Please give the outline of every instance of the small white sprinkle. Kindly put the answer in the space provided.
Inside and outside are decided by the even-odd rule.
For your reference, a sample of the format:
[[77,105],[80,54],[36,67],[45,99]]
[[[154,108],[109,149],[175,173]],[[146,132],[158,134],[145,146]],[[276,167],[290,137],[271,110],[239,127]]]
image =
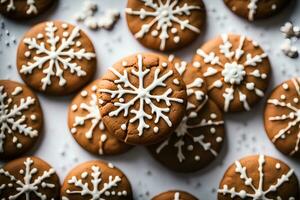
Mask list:
[[159,129],[158,127],[154,127],[153,131],[155,132],[153,133],[158,133]]
[[165,62],[163,62],[162,65],[163,67],[167,67],[169,65]]
[[18,143],[17,146],[17,148],[20,148],[18,149],[22,148],[22,144],[20,143]]
[[272,10],[276,10],[277,9],[277,5],[276,4],[272,4],[271,8]]
[[69,36],[69,32],[65,31],[64,33],[63,31],[63,37],[68,37]]
[[77,41],[76,44],[77,47],[80,47],[81,46],[81,42],[79,41]]
[[283,101],[284,99],[285,101],[286,97],[285,95],[281,95],[280,97]]
[[159,33],[157,30],[153,30],[151,33],[151,34],[153,37],[157,37]]
[[288,88],[289,88],[287,83],[284,83],[282,86],[284,90],[288,90]]
[[30,117],[32,121],[35,121],[37,119],[36,115],[32,114]]
[[175,43],[179,43],[180,41],[180,37],[179,36],[175,36],[173,39]]
[[187,150],[189,151],[193,151],[194,148],[193,145],[188,145]]
[[77,129],[76,128],[72,128],[71,131],[72,135],[73,134],[77,132]]
[[200,159],[200,155],[199,157],[198,155],[193,158],[197,161],[201,160]]
[[64,23],[61,25],[63,29],[67,29],[68,28],[68,24]]
[[37,36],[37,39],[42,39],[44,37],[43,34],[39,33]]
[[299,101],[300,100],[296,97],[293,99],[294,103],[298,103]]
[[122,124],[121,127],[122,130],[126,130],[127,127],[126,124]]
[[112,163],[108,163],[108,167],[112,169],[114,168],[114,165]]
[[220,143],[221,142],[224,140],[220,137],[217,137],[216,140],[216,142]]
[[177,33],[178,29],[177,31],[177,28],[173,28],[170,30],[172,31],[170,32],[174,34]]
[[81,90],[81,95],[82,97],[86,97],[88,94],[89,93],[85,90],[83,90],[82,92]]
[[178,79],[174,79],[173,82],[175,85],[179,85],[179,80]]
[[211,119],[216,119],[217,117],[218,116],[214,113],[211,113],[210,116]]
[[30,51],[27,51],[24,53],[25,57],[28,57],[26,58],[30,57],[31,54]]
[[194,61],[193,63],[193,67],[198,68],[200,68],[201,67],[201,63],[197,61]]
[[217,130],[213,127],[210,128],[210,133],[214,134],[216,131]]
[[76,111],[78,108],[79,107],[75,104],[74,103],[71,107],[72,112],[73,111]]
[[87,172],[83,172],[81,175],[82,180],[83,179],[86,179],[88,175],[88,173]]
[[281,167],[280,163],[276,163],[275,168],[276,166],[276,168],[278,171]]

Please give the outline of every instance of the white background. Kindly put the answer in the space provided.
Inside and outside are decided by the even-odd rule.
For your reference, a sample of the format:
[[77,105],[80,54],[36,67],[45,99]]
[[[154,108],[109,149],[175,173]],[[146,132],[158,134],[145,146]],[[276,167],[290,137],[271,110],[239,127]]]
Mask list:
[[[61,97],[50,97],[39,94],[40,99],[44,112],[45,123],[44,134],[36,148],[28,154],[38,156],[50,163],[57,171],[62,181],[65,175],[78,163],[94,159],[102,159],[113,163],[126,173],[132,184],[136,199],[148,199],[154,195],[165,190],[177,188],[188,191],[203,200],[207,199],[211,200],[216,199],[216,190],[226,168],[235,160],[247,155],[257,153],[264,153],[281,159],[295,169],[297,175],[300,176],[300,162],[287,157],[277,151],[267,137],[264,130],[262,120],[262,112],[265,98],[250,112],[231,115],[226,115],[226,124],[227,136],[226,143],[221,154],[217,160],[207,168],[197,173],[191,174],[179,174],[169,171],[154,160],[144,148],[138,147],[123,155],[112,157],[97,157],[88,153],[77,144],[69,132],[67,126],[67,107],[73,96]],[[208,11],[208,18],[206,30],[194,43],[183,50],[173,53],[187,60],[191,59],[197,48],[201,46],[203,42],[222,33],[233,32],[247,35],[258,41],[268,54],[273,68],[272,80],[268,92],[278,84],[287,79],[299,75],[300,58],[293,60],[283,55],[280,50],[280,46],[283,41],[283,37],[279,30],[280,26],[290,20],[300,26],[300,2],[294,1],[281,13],[275,17],[262,21],[250,23],[238,17],[230,12],[221,0],[204,0]],[[119,59],[130,54],[143,51],[149,51],[141,46],[132,36],[127,27],[124,16],[125,0],[101,0],[97,1],[101,11],[111,8],[119,9],[122,14],[121,20],[116,25],[112,31],[90,31],[86,27],[81,26],[88,34],[95,45],[98,59],[97,77],[104,73],[106,69]],[[18,43],[22,35],[35,23],[47,20],[60,19],[68,22],[75,23],[74,14],[79,11],[83,4],[83,0],[60,0],[57,6],[46,14],[32,21],[20,22],[3,19],[6,26],[2,29],[0,61],[0,78],[21,81],[15,66],[17,44],[6,47],[5,43],[16,38]],[[4,33],[7,28],[10,33],[9,37]],[[300,50],[300,40],[297,46]]]

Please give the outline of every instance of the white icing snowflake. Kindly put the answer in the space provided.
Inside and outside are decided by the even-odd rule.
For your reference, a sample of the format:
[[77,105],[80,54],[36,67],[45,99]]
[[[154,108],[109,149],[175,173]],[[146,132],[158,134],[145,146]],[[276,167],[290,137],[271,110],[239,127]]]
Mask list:
[[[22,148],[22,144],[18,141],[18,137],[14,134],[19,134],[23,136],[33,138],[38,136],[38,131],[34,129],[26,124],[26,116],[22,113],[29,109],[35,103],[35,99],[29,96],[25,98],[21,98],[19,104],[12,104],[13,99],[9,98],[8,99],[8,95],[5,91],[4,86],[0,86],[0,153],[4,153],[4,144],[5,140],[8,135],[12,135],[12,143],[16,145],[17,148]],[[17,86],[11,94],[12,96],[16,96],[22,92],[22,88]]]
[[[117,176],[114,177],[110,175],[108,178],[108,182],[102,184],[101,171],[101,169],[97,166],[93,166],[91,167],[92,171],[91,175],[87,172],[83,172],[81,175],[81,179],[79,179],[75,176],[72,177],[68,182],[69,185],[73,185],[81,189],[79,190],[67,190],[66,193],[70,195],[75,194],[79,194],[82,196],[90,196],[89,200],[104,200],[110,197],[111,196],[127,196],[127,192],[126,190],[120,191],[118,191],[112,188],[117,188],[119,183],[122,181],[121,177]],[[91,176],[91,180],[91,184],[88,184],[90,183],[84,181],[89,177],[87,176]],[[61,199],[66,200],[70,198],[64,197]],[[92,189],[91,186],[89,186],[92,185]],[[102,187],[100,186],[103,185]]]
[[[77,38],[80,37],[80,31],[79,27],[74,27],[71,33],[64,31],[61,38],[55,34],[58,30],[58,29],[53,22],[47,22],[46,24],[45,31],[47,46],[43,41],[37,42],[45,37],[43,34],[39,33],[36,38],[26,38],[23,40],[24,44],[28,46],[29,51],[25,51],[25,57],[30,57],[32,50],[36,54],[33,58],[34,63],[28,61],[26,65],[22,65],[19,73],[27,74],[31,74],[33,70],[37,69],[41,70],[45,75],[41,80],[43,90],[46,90],[47,86],[51,84],[51,77],[55,76],[59,78],[59,85],[64,86],[67,82],[63,75],[65,70],[69,70],[71,74],[75,73],[78,77],[85,76],[86,72],[82,68],[82,67],[75,62],[71,62],[75,59],[79,59],[80,60],[85,59],[89,60],[95,56],[95,54],[91,52],[88,52],[83,48],[77,51],[72,47],[80,47],[81,45],[80,41],[76,41]],[[68,27],[68,24],[62,24],[62,27],[65,31]],[[46,49],[49,44],[50,48]]]
[[[240,179],[244,182],[244,186],[253,189],[251,193],[246,192],[245,190],[238,191],[237,192],[235,187],[230,188],[229,189],[227,185],[223,185],[223,188],[218,190],[218,194],[228,195],[232,198],[239,197],[243,199],[250,198],[254,200],[273,200],[267,197],[267,195],[268,195],[275,192],[284,184],[289,181],[289,179],[293,174],[294,172],[291,168],[286,174],[280,175],[282,176],[276,180],[278,181],[274,184],[269,186],[267,190],[264,190],[264,179],[265,175],[264,172],[263,167],[265,163],[265,159],[264,155],[260,155],[258,159],[258,163],[259,165],[258,169],[259,175],[259,183],[257,189],[253,184],[253,179],[247,175],[247,168],[245,167],[238,161],[235,162],[235,171],[240,174]],[[288,199],[291,200],[295,198],[291,197]],[[281,199],[280,195],[279,197],[278,195],[277,199]]]
[[[100,144],[99,153],[100,155],[104,154],[103,150],[102,145],[107,139],[107,135],[103,132],[105,129],[105,127],[101,118],[100,112],[98,107],[98,103],[99,101],[96,95],[97,86],[96,85],[92,86],[92,92],[89,96],[88,91],[84,90],[80,93],[83,98],[91,98],[91,99],[88,104],[86,103],[80,103],[79,108],[87,114],[83,116],[76,116],[75,118],[75,122],[73,123],[73,127],[71,130],[71,132],[76,135],[77,129],[76,127],[84,126],[87,121],[91,124],[89,129],[88,130],[85,134],[86,138],[88,139],[92,139],[94,132],[98,127],[101,131]],[[71,110],[74,112],[78,109],[78,105],[75,104],[71,106]]]
[[[144,87],[144,79],[146,75],[150,73],[150,69],[143,70],[143,58],[141,54],[137,55],[138,61],[138,69],[132,69],[131,72],[132,76],[138,77],[139,83],[138,87],[137,87],[131,83],[128,73],[125,68],[122,74],[113,68],[109,69],[119,78],[114,81],[118,89],[117,90],[101,89],[100,92],[106,93],[110,94],[111,98],[118,98],[118,101],[113,104],[117,109],[109,113],[109,117],[118,116],[122,112],[124,112],[124,117],[127,117],[129,113],[135,115],[129,121],[129,123],[134,123],[138,120],[138,128],[139,136],[142,136],[144,129],[150,128],[150,125],[146,123],[146,120],[152,120],[155,115],[154,123],[157,124],[161,118],[166,122],[169,127],[171,127],[172,123],[169,118],[165,113],[170,112],[171,102],[181,103],[185,102],[181,99],[169,97],[169,95],[173,92],[171,88],[167,89],[164,93],[159,95],[154,95],[150,93],[158,87],[165,87],[167,86],[164,82],[173,75],[173,71],[171,70],[160,76],[161,69],[156,67],[154,74],[153,81],[146,87]],[[159,107],[153,102],[157,102],[164,101],[167,107]],[[124,95],[128,95],[135,96],[127,102],[124,102]],[[147,113],[144,108],[147,104],[151,109],[151,114]],[[138,101],[139,107],[138,109],[132,108]],[[122,124],[121,128],[126,131],[126,124]],[[158,132],[158,127],[154,127],[154,132]],[[167,63],[161,64],[165,67],[167,67]]]
[[[2,176],[6,177],[10,179],[10,182],[7,184],[0,185],[0,195],[3,190],[5,193],[5,189],[12,191],[10,188],[15,187],[14,193],[9,195],[9,200],[24,199],[25,196],[26,200],[30,200],[33,196],[38,198],[42,200],[46,200],[49,199],[41,190],[46,188],[50,188],[51,189],[55,187],[55,185],[51,183],[47,182],[47,179],[51,178],[51,176],[55,174],[55,170],[51,168],[50,170],[44,171],[42,175],[33,180],[33,178],[32,177],[38,173],[38,169],[36,168],[31,168],[34,163],[34,162],[31,158],[27,158],[24,162],[25,169],[21,169],[19,172],[24,178],[19,180],[14,176],[9,173],[11,172],[5,171],[2,167],[0,170],[0,177]],[[53,198],[50,200],[54,200]]]
[[[298,129],[300,125],[300,109],[299,109],[293,105],[292,106],[292,102],[285,102],[286,98],[287,98],[286,95],[281,95],[282,100],[276,99],[269,99],[266,103],[271,104],[277,107],[283,108],[289,110],[288,114],[277,115],[275,116],[269,117],[269,120],[273,122],[278,122],[282,121],[283,123],[287,123],[287,126],[279,130],[277,134],[271,139],[274,144],[277,140],[281,139],[285,139],[286,137],[287,136],[291,134],[292,129],[296,128],[298,131]],[[292,79],[292,82],[298,95],[298,97],[293,98],[293,103],[298,103],[300,98],[300,84],[299,86],[300,79]],[[297,135],[297,138],[295,144],[294,150],[290,152],[290,155],[293,155],[299,151],[300,145],[300,131]],[[285,82],[282,86],[285,90],[289,89],[288,85]]]
[[[253,92],[258,96],[263,97],[265,93],[260,89],[256,87],[254,82],[246,82],[247,76],[251,76],[258,79],[259,78],[263,80],[267,78],[267,74],[261,72],[259,69],[255,68],[257,65],[263,62],[263,59],[267,58],[267,55],[264,53],[254,56],[249,53],[246,54],[246,61],[241,64],[241,59],[245,53],[243,48],[246,37],[241,35],[238,47],[234,50],[231,49],[233,45],[229,40],[228,35],[223,35],[221,36],[223,43],[219,47],[219,52],[223,55],[225,59],[221,59],[213,52],[207,53],[200,49],[197,50],[197,54],[203,59],[204,63],[211,65],[203,75],[207,78],[213,77],[215,76],[219,77],[214,83],[208,86],[208,89],[211,90],[215,88],[220,88],[225,87],[225,90],[223,94],[224,100],[224,111],[228,112],[231,101],[234,100],[234,95],[237,91],[239,98],[240,102],[242,103],[245,110],[249,111],[250,107],[247,101],[247,96],[238,88],[243,86],[247,90]],[[253,42],[253,46],[256,48],[257,44]],[[252,71],[246,70],[246,68],[252,68]]]
[[[26,14],[30,15],[31,14],[37,14],[38,12],[37,8],[35,4],[35,0],[27,0],[27,4],[28,8],[26,11]],[[16,9],[15,5],[14,4],[14,0],[4,0],[0,0],[0,4],[3,4],[8,2],[9,1],[9,3],[8,3],[6,8],[7,12],[9,12]]]
[[186,3],[182,6],[178,5],[180,0],[167,0],[163,4],[161,0],[156,3],[152,0],[138,0],[144,3],[144,5],[154,11],[149,11],[142,8],[136,11],[131,8],[126,8],[126,13],[130,15],[134,15],[139,16],[140,19],[143,20],[150,17],[154,19],[142,25],[140,30],[135,35],[136,38],[142,38],[149,33],[151,29],[155,26],[155,29],[150,33],[154,37],[159,37],[160,41],[161,41],[160,46],[160,50],[165,50],[166,42],[170,37],[169,29],[171,29],[171,33],[174,35],[173,39],[176,44],[180,41],[180,37],[178,35],[178,30],[174,27],[173,23],[179,24],[182,30],[188,29],[196,33],[200,33],[200,29],[190,24],[189,19],[181,19],[182,16],[187,16],[191,15],[191,12],[195,10],[201,10],[202,8],[198,6],[189,5]]

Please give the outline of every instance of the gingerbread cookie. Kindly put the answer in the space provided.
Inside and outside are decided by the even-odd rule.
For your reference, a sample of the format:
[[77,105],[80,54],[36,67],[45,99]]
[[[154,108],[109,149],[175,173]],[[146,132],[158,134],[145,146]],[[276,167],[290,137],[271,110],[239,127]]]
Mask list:
[[123,142],[118,140],[114,135],[108,133],[102,121],[98,104],[100,103],[97,97],[98,84],[101,80],[96,80],[82,90],[73,100],[69,107],[68,121],[68,125],[71,133],[78,143],[85,149],[90,152],[94,154],[103,155],[112,155],[119,154],[125,152],[133,146],[128,145]]
[[96,67],[96,57],[93,45],[86,34],[76,26],[59,21],[49,21],[37,25],[32,28],[26,33],[19,46],[17,56],[17,64],[19,73],[26,84],[38,91],[53,95],[65,95],[76,91],[86,84],[93,77]]
[[257,19],[262,19],[267,18],[276,14],[284,8],[289,2],[289,0],[224,0],[225,3],[230,10],[236,14],[250,21],[253,21]]
[[128,27],[137,40],[146,47],[157,50],[166,51],[178,49],[188,45],[195,40],[200,33],[205,24],[206,16],[205,6],[201,0],[193,1],[195,0],[173,0],[175,1],[167,0],[128,0],[126,11],[126,16]]
[[26,19],[34,17],[48,10],[49,8],[56,0],[1,0],[0,3],[0,12],[1,14],[10,18],[17,19]]
[[298,181],[293,169],[290,169],[286,164],[281,161],[274,158],[262,155],[256,155],[244,158],[239,161],[235,161],[235,164],[231,165],[226,172],[220,184],[218,192],[218,200],[225,200],[240,199],[255,200],[262,199],[260,200],[277,199],[294,200],[299,199],[299,194]]
[[13,200],[17,199],[36,200],[50,200],[59,199],[60,189],[60,184],[59,179],[55,171],[49,164],[42,160],[36,157],[29,157],[25,158],[20,158],[12,161],[4,165],[3,168],[0,168],[0,195],[2,200]]
[[186,88],[184,83],[172,63],[169,63],[167,58],[163,56],[155,54],[148,54],[144,53],[131,56],[125,58],[116,63],[103,77],[99,84],[99,99],[103,100],[100,106],[100,112],[104,123],[110,133],[114,133],[119,139],[131,144],[139,144],[146,145],[160,142],[169,136],[179,124],[185,113],[186,101]]
[[33,147],[36,142],[41,134],[42,129],[43,125],[43,116],[41,108],[37,97],[29,88],[22,84],[13,81],[7,80],[0,80],[0,116],[0,159],[11,159],[22,154],[26,152]]
[[152,198],[151,200],[198,200],[198,198],[197,198],[192,195],[188,193],[183,191],[173,190],[174,191],[170,191],[164,192]]
[[89,161],[81,164],[75,168],[69,173],[65,179],[61,189],[61,194],[62,200],[84,200],[88,199],[123,200],[133,200],[132,192],[130,183],[126,176],[120,170],[115,167],[110,163],[106,163],[99,161]]
[[213,100],[226,112],[233,112],[245,110],[247,111],[264,96],[264,92],[267,88],[269,81],[269,76],[271,68],[267,55],[258,45],[257,43],[244,36],[229,34],[228,35],[224,34],[208,42],[198,49],[194,59],[194,65],[200,65],[200,68],[207,83],[209,92],[208,95]]
[[300,158],[300,131],[299,127],[300,123],[300,78],[294,78],[281,84],[276,88],[273,91],[266,104],[264,114],[264,123],[267,134],[270,139],[281,152],[288,155],[298,157]]

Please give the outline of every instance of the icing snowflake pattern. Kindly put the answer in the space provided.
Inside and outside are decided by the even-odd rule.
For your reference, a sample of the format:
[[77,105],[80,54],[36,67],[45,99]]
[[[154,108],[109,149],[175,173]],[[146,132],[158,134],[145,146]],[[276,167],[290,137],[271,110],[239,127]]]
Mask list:
[[[19,104],[12,104],[12,98],[9,98],[7,92],[5,92],[4,86],[0,86],[0,143],[0,153],[4,152],[4,147],[5,140],[8,135],[12,135],[12,142],[18,149],[22,148],[22,144],[19,142],[18,137],[14,134],[19,134],[28,137],[33,138],[38,136],[38,131],[29,126],[26,122],[26,116],[22,113],[28,109],[35,104],[35,99],[29,96],[25,98],[21,98]],[[22,91],[22,87],[16,87],[14,91],[10,94],[13,96],[19,95]]]
[[179,18],[182,16],[187,16],[191,15],[191,12],[195,10],[201,10],[202,8],[198,6],[188,5],[186,2],[183,6],[179,6],[178,4],[180,0],[167,0],[163,4],[161,0],[156,3],[152,0],[138,0],[144,3],[146,7],[153,11],[149,11],[142,8],[139,10],[134,10],[131,8],[127,8],[126,11],[127,14],[132,15],[139,16],[140,19],[143,20],[149,17],[153,18],[149,23],[143,24],[141,28],[135,35],[136,38],[144,38],[145,34],[149,34],[150,30],[154,27],[154,30],[152,30],[151,35],[153,37],[159,37],[160,41],[160,50],[164,50],[166,45],[167,41],[170,37],[169,29],[171,29],[171,33],[174,34],[174,42],[177,43],[180,41],[180,37],[177,34],[178,30],[174,27],[173,23],[179,24],[182,30],[188,29],[196,33],[200,33],[200,29],[190,24],[189,20],[183,20]]
[[[146,123],[146,120],[152,120],[154,115],[155,117],[154,123],[157,124],[160,119],[164,120],[170,128],[172,125],[172,123],[168,116],[164,113],[170,112],[170,108],[173,102],[180,103],[184,103],[183,99],[168,97],[173,92],[171,88],[167,89],[164,93],[159,95],[154,95],[150,93],[157,87],[166,87],[165,81],[173,75],[173,71],[169,70],[168,72],[161,76],[160,75],[161,70],[158,67],[155,71],[153,81],[146,87],[144,87],[144,79],[146,75],[150,73],[150,69],[143,70],[143,55],[137,55],[138,63],[138,67],[137,72],[134,68],[131,72],[132,75],[138,78],[139,82],[138,87],[134,86],[130,81],[128,76],[128,72],[124,70],[123,74],[120,73],[113,68],[109,69],[119,78],[113,82],[117,85],[117,90],[102,89],[98,90],[101,92],[110,94],[111,98],[118,98],[118,102],[113,103],[117,108],[117,109],[109,113],[109,117],[118,116],[123,110],[124,114],[124,118],[128,116],[129,112],[135,116],[129,120],[129,123],[134,123],[138,120],[138,135],[142,137],[144,130],[150,128],[150,125]],[[159,107],[153,102],[157,102],[164,101],[167,107]],[[126,94],[135,96],[127,102],[124,102],[124,97]],[[147,104],[151,109],[151,114],[147,113],[144,108]],[[138,101],[139,103],[139,109],[132,108]],[[126,124],[122,124],[121,128],[126,131]],[[154,132],[159,131],[158,127],[154,127]],[[163,63],[163,66],[167,67],[167,63]]]
[[[264,188],[264,171],[265,157],[264,155],[260,155],[258,159],[258,163],[259,165],[258,169],[259,175],[259,183],[257,189],[253,184],[253,179],[247,175],[247,168],[245,167],[238,161],[235,162],[235,171],[240,174],[240,178],[244,183],[245,187],[250,188],[251,188],[253,192],[249,193],[244,190],[238,191],[233,187],[229,189],[227,185],[222,186],[224,187],[223,188],[218,190],[218,193],[221,194],[226,195],[230,195],[231,198],[238,197],[243,199],[250,198],[254,200],[272,200],[266,196],[269,194],[275,192],[285,183],[289,181],[289,179],[293,174],[294,173],[292,169],[290,169],[287,173],[282,175],[278,178],[276,183],[272,185],[266,190],[262,189]],[[294,199],[295,198],[291,197],[290,200]],[[277,197],[277,199],[282,199],[279,197]]]
[[[68,184],[73,185],[81,189],[79,190],[67,190],[66,193],[71,195],[74,194],[79,194],[82,196],[90,196],[92,197],[88,199],[90,200],[105,200],[111,196],[127,196],[127,192],[126,190],[120,191],[115,190],[114,188],[117,188],[119,183],[121,182],[121,177],[117,176],[113,177],[114,176],[109,176],[108,178],[108,182],[103,184],[102,188],[101,185],[102,181],[101,175],[102,173],[100,168],[97,166],[92,166],[91,169],[92,169],[92,173],[90,174],[84,171],[81,175],[81,179],[79,179],[75,176],[73,176],[69,181],[68,179]],[[92,189],[89,188],[89,183],[84,181],[90,176],[91,176]],[[67,200],[68,198],[63,196],[62,200]]]
[[[30,15],[31,14],[37,14],[38,12],[37,8],[35,4],[35,0],[27,0],[27,3],[26,1],[28,8],[26,11],[26,14]],[[0,0],[0,4],[3,4],[8,2],[6,9],[8,13],[9,12],[15,10],[16,8],[14,4],[14,0]]]
[[[83,48],[77,51],[72,47],[76,46],[77,47],[81,45],[79,41],[76,42],[76,40],[80,35],[80,31],[79,27],[74,27],[71,33],[64,31],[62,39],[56,35],[58,29],[53,22],[47,22],[45,29],[45,36],[41,33],[37,35],[37,38],[25,38],[23,41],[28,48],[30,50],[25,52],[25,57],[30,57],[31,51],[35,51],[34,62],[28,61],[26,65],[22,65],[19,73],[27,74],[31,74],[33,70],[37,69],[42,71],[45,76],[41,80],[43,90],[46,90],[47,86],[51,85],[51,77],[54,76],[59,78],[59,86],[64,86],[67,82],[63,75],[64,70],[69,70],[71,74],[75,74],[79,77],[87,75],[86,74],[82,67],[75,62],[71,62],[75,59],[79,59],[80,60],[84,59],[89,60],[95,57],[95,54],[91,52],[88,52]],[[46,41],[50,47],[50,49],[47,49],[46,45],[43,41],[39,42],[39,40],[45,38],[43,37],[47,37]],[[68,24],[62,24],[62,27],[64,30],[68,28]],[[58,47],[58,42],[60,44]]]
[[[284,98],[280,100],[278,99],[270,99],[266,102],[269,104],[275,105],[273,106],[284,108],[289,110],[289,113],[275,116],[269,117],[269,120],[273,122],[278,122],[282,121],[283,122],[287,122],[287,126],[280,130],[278,132],[272,139],[273,144],[274,143],[278,140],[281,139],[285,139],[285,137],[289,136],[291,132],[291,130],[295,127],[299,128],[300,124],[300,110],[289,102],[285,102],[286,98],[284,94]],[[292,79],[292,82],[299,97],[295,97],[293,100],[294,103],[298,103],[300,98],[300,87],[299,82],[300,84],[300,79]],[[299,151],[300,145],[300,131],[297,135],[297,137],[295,145],[294,150],[290,152],[290,155],[293,155]],[[287,84],[285,82],[282,87],[286,90],[288,90],[289,89]]]
[[26,200],[30,200],[33,196],[37,197],[42,200],[45,200],[50,199],[39,189],[44,188],[42,189],[48,188],[50,189],[55,187],[55,185],[46,181],[48,179],[53,175],[55,174],[55,170],[52,168],[46,171],[44,171],[42,175],[33,180],[33,176],[38,172],[38,168],[31,168],[34,163],[34,162],[31,158],[27,158],[24,162],[25,169],[22,169],[18,172],[24,177],[22,181],[18,179],[7,171],[3,170],[5,169],[0,169],[0,176],[2,176],[6,177],[10,179],[10,182],[8,184],[4,184],[0,186],[0,193],[6,189],[6,188],[10,188],[13,186],[11,185],[16,185],[15,193],[14,194],[10,194],[9,199],[11,200],[15,200],[23,197],[24,195],[26,198]]
[[[244,87],[248,91],[254,92],[257,96],[262,97],[264,96],[264,92],[260,89],[256,87],[254,82],[246,82],[245,80],[247,76],[251,76],[257,79],[263,80],[267,78],[267,74],[260,72],[260,70],[254,68],[259,64],[263,62],[263,59],[267,58],[267,55],[264,53],[254,56],[249,53],[246,54],[246,60],[244,63],[240,63],[241,58],[245,55],[243,48],[246,38],[245,36],[241,36],[238,47],[234,50],[231,49],[233,45],[229,40],[228,35],[223,35],[221,36],[223,43],[219,47],[219,52],[224,56],[226,60],[225,62],[217,56],[216,56],[214,52],[207,53],[200,49],[197,50],[197,54],[203,59],[204,63],[211,65],[203,75],[207,78],[216,76],[221,75],[219,79],[214,82],[213,84],[208,86],[208,89],[211,90],[215,88],[220,88],[225,87],[225,90],[223,94],[224,102],[224,110],[226,113],[229,109],[231,101],[234,100],[234,95],[237,91],[239,98],[240,102],[242,103],[245,110],[249,112],[250,107],[247,101],[247,96],[238,87]],[[245,68],[251,68],[254,69],[250,72]],[[253,43],[256,48],[257,45]]]
[[[80,103],[79,108],[85,111],[86,115],[82,116],[76,116],[75,118],[75,122],[73,123],[73,127],[71,130],[72,134],[76,134],[77,130],[77,127],[84,126],[87,121],[91,123],[90,127],[86,133],[85,134],[86,138],[91,140],[96,129],[100,129],[102,132],[101,132],[99,154],[102,155],[104,154],[103,147],[103,143],[107,140],[107,136],[103,131],[105,130],[105,127],[102,121],[99,109],[98,108],[98,104],[99,100],[97,100],[96,92],[97,90],[97,86],[95,85],[93,86],[92,87],[92,92],[89,96],[92,99],[87,103]],[[83,98],[88,98],[88,91],[84,90],[80,93]],[[71,108],[74,113],[78,108],[77,104],[73,104]]]

